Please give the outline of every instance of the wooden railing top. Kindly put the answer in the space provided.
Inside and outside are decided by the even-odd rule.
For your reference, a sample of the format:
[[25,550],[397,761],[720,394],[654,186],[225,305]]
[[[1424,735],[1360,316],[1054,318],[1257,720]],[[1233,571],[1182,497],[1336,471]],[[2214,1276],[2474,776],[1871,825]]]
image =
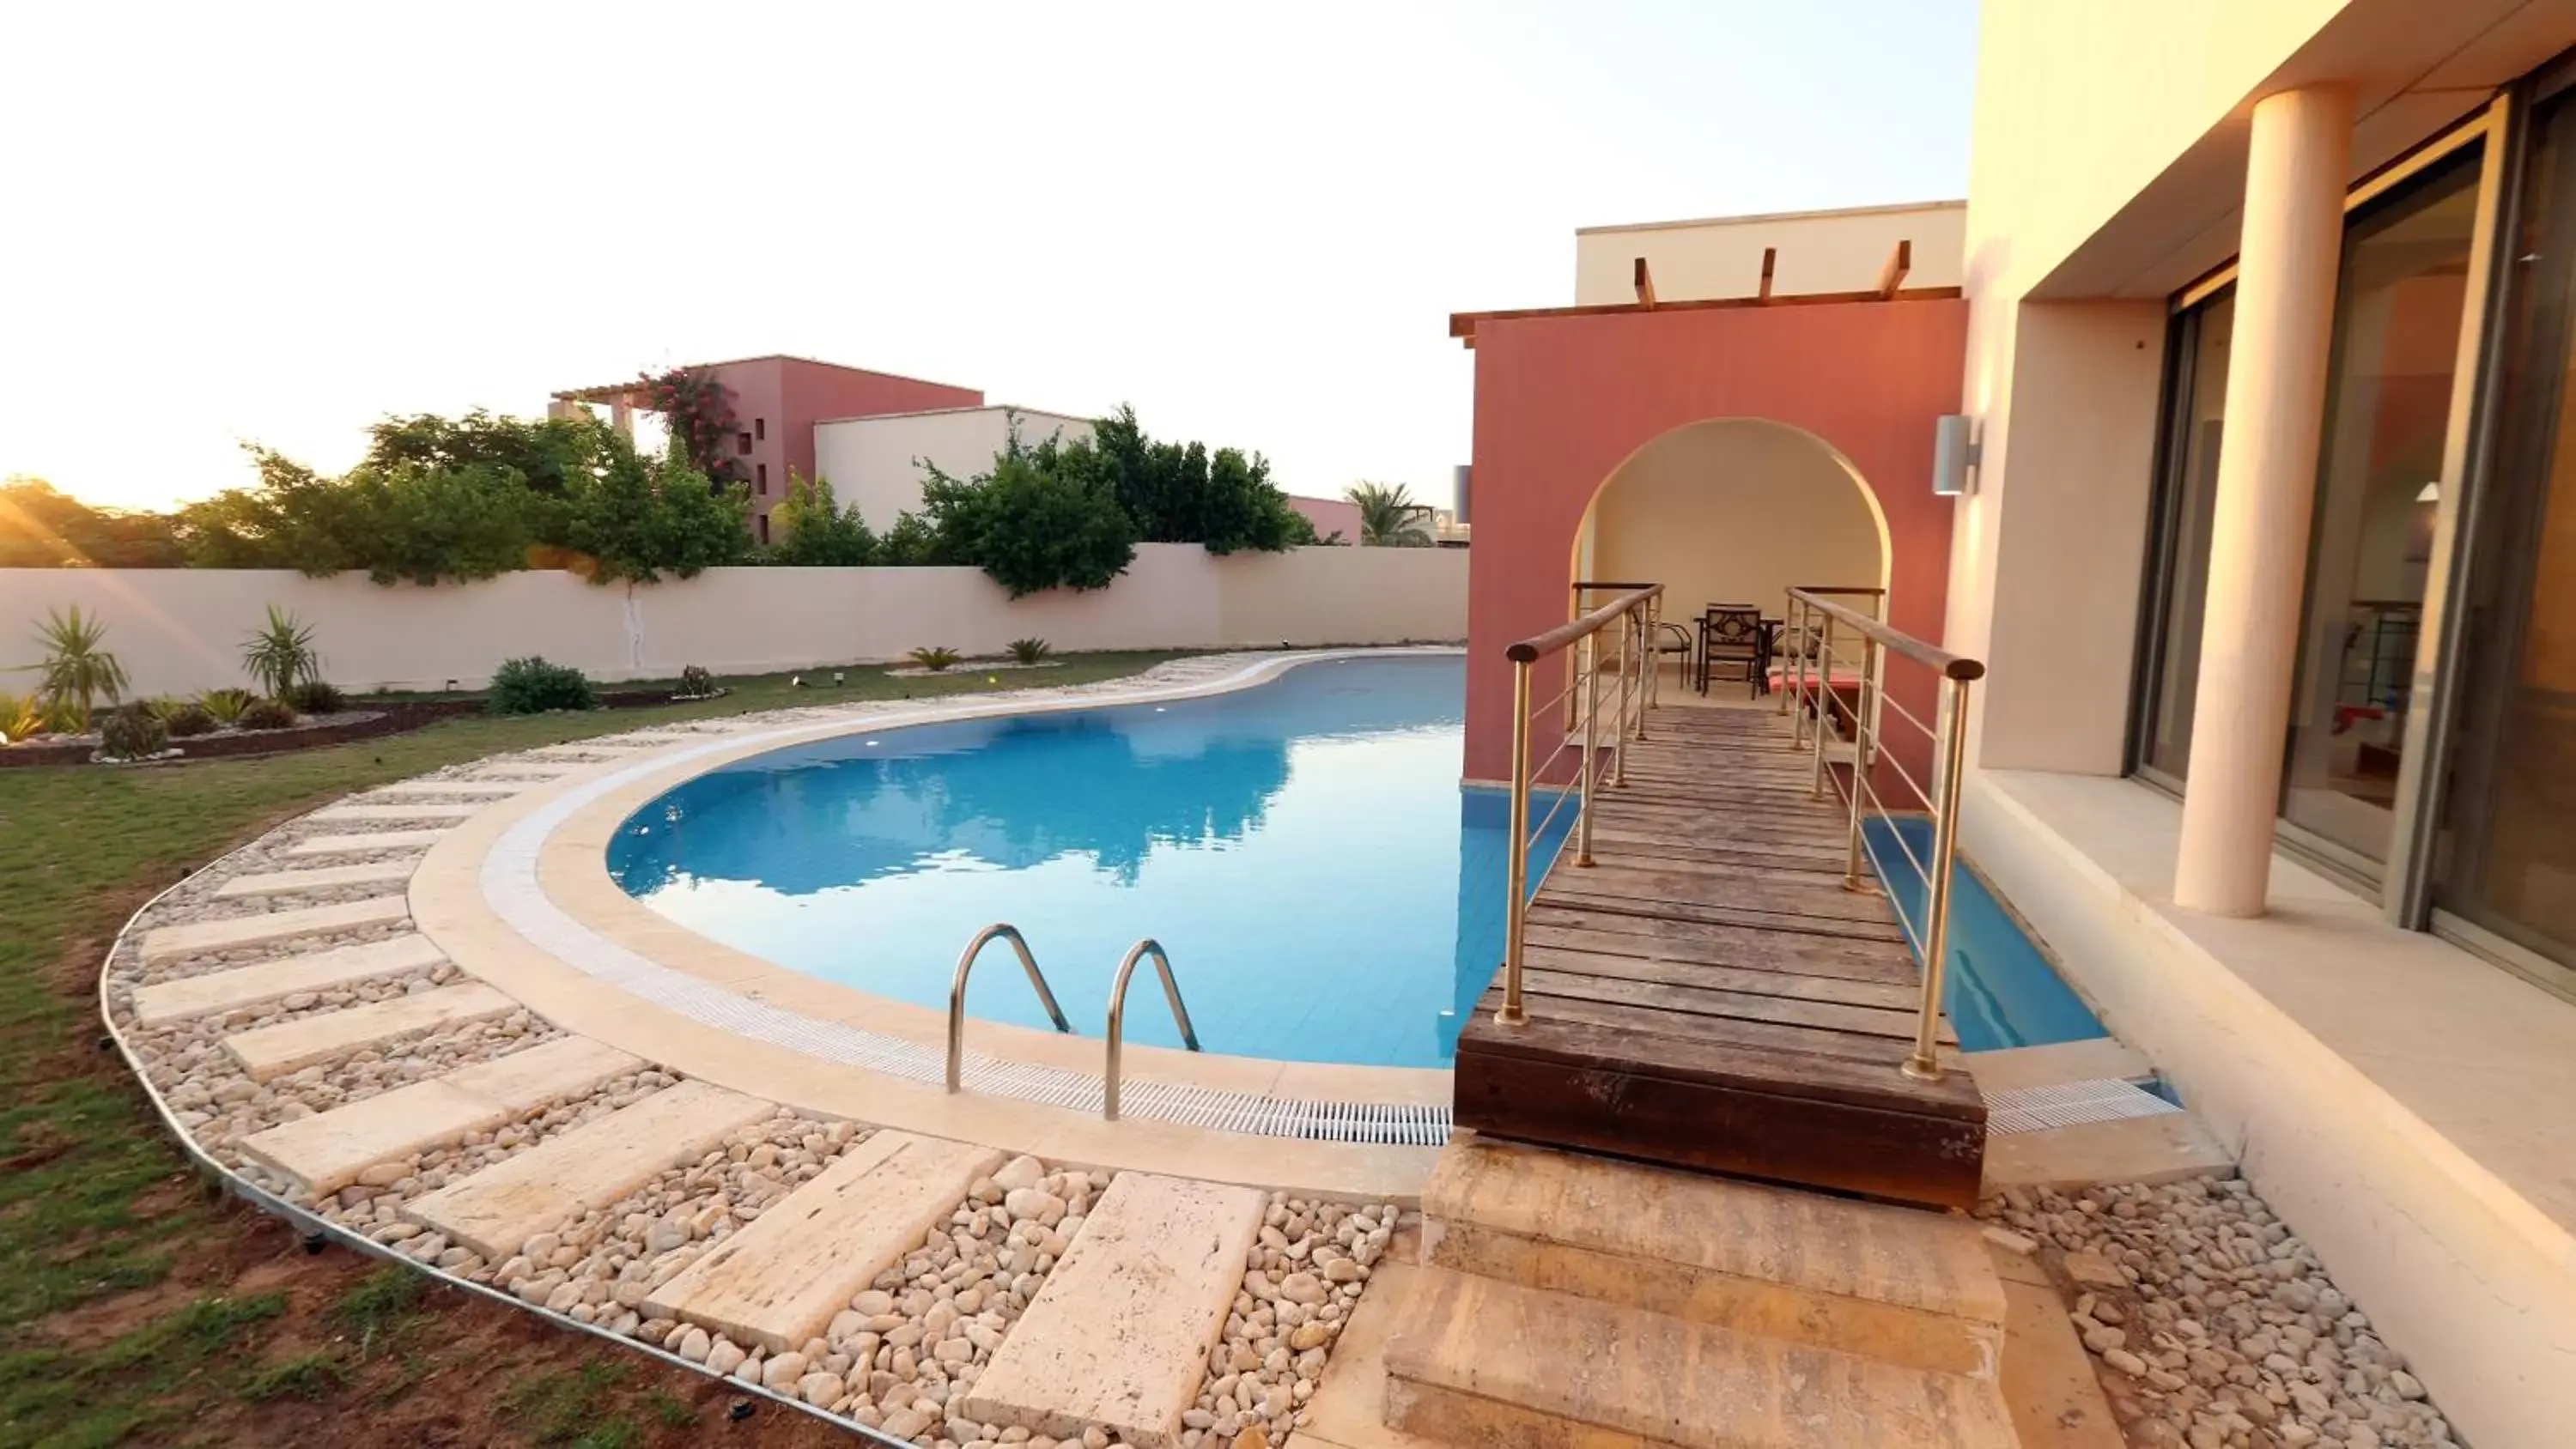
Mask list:
[[1518,663],[1528,663],[1561,650],[1604,627],[1639,604],[1660,596],[1665,588],[1661,583],[1636,586],[1591,611],[1541,634],[1512,643],[1506,650],[1507,658]]
[[1853,628],[1892,653],[1936,669],[1951,679],[1971,681],[1984,677],[1986,667],[1976,659],[1958,656],[1896,629],[1867,614],[1826,599],[1804,588],[1791,588],[1789,595],[1828,617]]

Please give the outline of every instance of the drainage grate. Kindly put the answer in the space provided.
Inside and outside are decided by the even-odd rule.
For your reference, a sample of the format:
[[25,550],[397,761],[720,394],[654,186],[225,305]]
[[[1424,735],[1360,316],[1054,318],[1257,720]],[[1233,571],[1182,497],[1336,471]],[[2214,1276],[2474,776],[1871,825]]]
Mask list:
[[2115,1079],[2095,1079],[2001,1090],[1987,1094],[1989,1135],[2007,1135],[2087,1124],[2180,1113],[2180,1107],[2132,1083]]

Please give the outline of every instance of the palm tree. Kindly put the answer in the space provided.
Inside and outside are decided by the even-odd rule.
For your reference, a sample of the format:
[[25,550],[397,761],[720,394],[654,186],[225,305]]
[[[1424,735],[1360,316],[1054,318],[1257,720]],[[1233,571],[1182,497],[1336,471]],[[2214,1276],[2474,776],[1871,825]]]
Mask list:
[[1424,547],[1434,543],[1428,528],[1434,512],[1430,506],[1412,501],[1407,484],[1389,485],[1363,481],[1346,490],[1345,498],[1359,507],[1362,546]]

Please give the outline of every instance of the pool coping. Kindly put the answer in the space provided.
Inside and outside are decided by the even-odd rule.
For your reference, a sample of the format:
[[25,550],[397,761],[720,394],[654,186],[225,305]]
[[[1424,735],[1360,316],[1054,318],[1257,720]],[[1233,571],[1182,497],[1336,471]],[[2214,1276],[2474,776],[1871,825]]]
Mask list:
[[[882,701],[843,715],[718,733],[575,769],[476,813],[431,847],[408,887],[413,922],[462,969],[512,995],[552,1022],[692,1076],[801,1108],[1098,1167],[1171,1173],[1324,1196],[1415,1201],[1437,1148],[1263,1135],[1133,1116],[1120,1119],[976,1091],[957,1092],[750,1037],[709,1019],[744,1013],[845,1035],[853,1031],[945,1051],[946,1013],[804,975],[699,935],[628,896],[607,873],[606,850],[619,825],[645,802],[685,781],[752,755],[843,736],[927,725],[1218,696],[1267,684],[1301,664],[1339,659],[1459,655],[1455,647],[1400,647],[1216,656],[1236,663],[1221,673],[1044,694],[981,696],[885,708]],[[1122,1076],[1132,1097],[1157,1087],[1396,1109],[1446,1109],[1453,1089],[1450,1070],[1288,1062],[1128,1044]],[[975,1019],[968,1025],[968,1060],[1098,1076],[1102,1041]],[[628,987],[672,983],[700,1009],[675,1009]]]

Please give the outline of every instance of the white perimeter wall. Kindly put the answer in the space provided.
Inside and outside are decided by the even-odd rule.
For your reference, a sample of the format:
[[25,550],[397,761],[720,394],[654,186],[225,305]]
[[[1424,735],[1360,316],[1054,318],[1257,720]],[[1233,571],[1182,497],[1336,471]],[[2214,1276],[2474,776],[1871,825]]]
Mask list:
[[[0,570],[0,666],[35,662],[42,652],[33,635],[49,610],[77,605],[107,622],[107,640],[140,694],[177,694],[246,683],[239,650],[273,603],[314,626],[328,678],[347,689],[475,687],[504,659],[534,653],[608,681],[672,676],[689,663],[730,674],[891,660],[920,645],[995,655],[1014,637],[1042,636],[1058,650],[1263,647],[1462,640],[1466,633],[1467,559],[1464,550],[1323,548],[1215,558],[1196,545],[1145,544],[1129,572],[1104,591],[1047,593],[1015,601],[978,570],[965,568],[718,568],[689,581],[598,586],[561,572],[521,572],[474,584],[378,586],[357,573],[321,579],[267,570]],[[23,690],[30,677],[0,675],[0,689]]]
[[992,406],[823,422],[815,425],[816,472],[832,482],[838,501],[857,504],[868,526],[882,533],[903,513],[921,508],[923,473],[919,462],[926,459],[954,477],[965,478],[987,471],[1006,443],[1011,415],[1018,416],[1023,441],[1033,446],[1060,431],[1068,441],[1093,435],[1090,420],[1026,409]]

